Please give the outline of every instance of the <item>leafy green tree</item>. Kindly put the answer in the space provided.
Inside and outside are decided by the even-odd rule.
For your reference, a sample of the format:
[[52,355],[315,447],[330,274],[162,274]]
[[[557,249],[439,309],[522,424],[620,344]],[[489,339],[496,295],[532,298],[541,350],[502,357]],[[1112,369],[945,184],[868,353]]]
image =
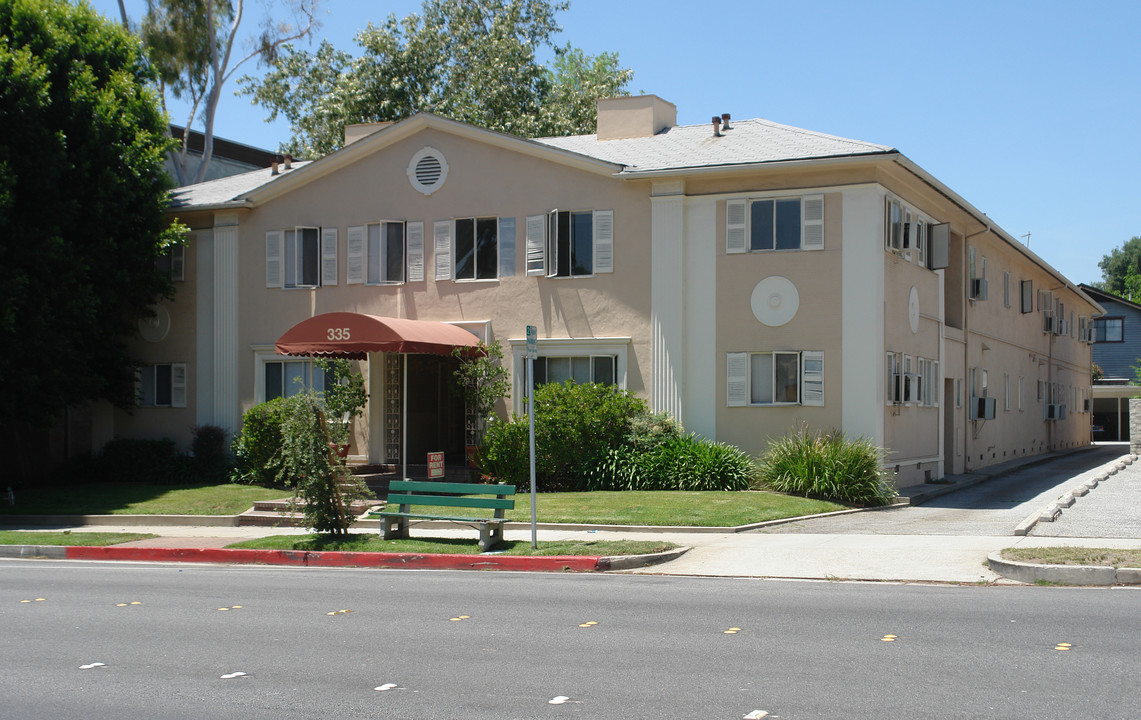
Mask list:
[[501,343],[497,340],[490,345],[480,342],[480,348],[483,354],[473,357],[465,355],[462,348],[456,347],[452,355],[460,360],[460,364],[454,372],[453,379],[464,394],[467,406],[474,415],[476,424],[474,428],[475,444],[482,445],[487,426],[491,419],[496,405],[501,401],[510,396],[511,385],[508,371],[503,365],[504,354]]
[[[486,128],[524,137],[594,132],[596,99],[624,94],[633,72],[620,66],[617,53],[589,56],[570,46],[556,47],[552,38],[560,31],[554,17],[569,4],[547,0],[424,0],[421,15],[413,14],[399,20],[392,15],[379,25],[371,24],[354,39],[363,51],[359,58],[324,41],[314,54],[285,46],[264,78],[241,78],[242,92],[267,109],[271,120],[282,114],[290,124],[294,135],[284,150],[303,157],[319,157],[342,147],[345,124],[401,120],[424,110]],[[542,48],[551,48],[557,56],[552,69],[545,68],[535,57]]]
[[1120,248],[1116,248],[1099,262],[1098,267],[1102,270],[1103,281],[1097,284],[1099,288],[1107,292],[1126,298],[1132,297],[1141,298],[1141,237],[1133,237]]
[[[181,151],[174,157],[178,183],[203,182],[212,156],[215,115],[223,88],[237,70],[251,60],[273,64],[282,45],[309,36],[318,26],[316,15],[319,0],[284,0],[295,23],[274,23],[267,13],[257,37],[243,38],[240,32],[245,13],[245,0],[147,0],[147,10],[140,27],[141,36],[148,49],[162,89],[176,99],[185,99],[190,107],[185,127],[191,128],[201,111],[203,126],[204,146],[202,159],[193,177],[187,165],[188,133],[184,135]],[[235,55],[235,49],[244,42],[249,47]],[[120,7],[124,23],[128,19]]]
[[85,4],[73,5],[63,0],[6,0],[0,3],[0,239],[0,399],[0,421],[5,441],[23,449],[23,431],[48,427],[68,406],[105,398],[126,406],[134,403],[134,367],[125,347],[151,303],[170,292],[170,282],[156,271],[156,259],[181,237],[180,227],[165,220],[169,183],[162,159],[169,146],[167,122],[152,88],[154,76],[137,40],[118,25],[101,17]]

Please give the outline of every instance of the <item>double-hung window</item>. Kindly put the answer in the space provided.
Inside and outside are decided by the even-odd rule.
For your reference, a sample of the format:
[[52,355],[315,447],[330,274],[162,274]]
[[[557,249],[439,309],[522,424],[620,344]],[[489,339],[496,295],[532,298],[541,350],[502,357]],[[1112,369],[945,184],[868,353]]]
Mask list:
[[1124,317],[1103,317],[1093,319],[1094,326],[1093,341],[1097,343],[1115,343],[1124,341],[1123,332]]
[[183,281],[185,277],[184,266],[185,268],[185,246],[180,244],[171,246],[156,259],[156,270],[162,275],[173,281]]
[[610,386],[617,384],[616,357],[611,355],[595,355],[591,356],[544,356],[536,358],[534,362],[535,386],[551,383],[573,382],[577,384],[595,383]]
[[402,222],[393,222],[389,221],[366,225],[367,235],[364,249],[366,272],[366,283],[372,285],[381,285],[400,284],[405,282],[405,246],[406,224]]
[[282,397],[289,398],[306,391],[322,392],[325,387],[325,373],[310,360],[272,360],[264,363],[264,402]]
[[337,228],[297,227],[291,229],[266,232],[266,288],[315,288],[323,285],[335,285],[337,281]]
[[553,210],[545,215],[528,216],[526,228],[527,258],[527,275],[555,277],[589,277],[597,274],[613,272],[613,210]]
[[136,372],[136,397],[138,407],[167,407],[182,408],[186,407],[186,363],[181,363],[146,365],[138,368]]
[[498,217],[464,218],[454,220],[454,280],[490,280],[498,278]]
[[824,246],[824,195],[808,195],[800,197],[731,200],[726,203],[726,253],[761,252],[783,250],[821,250]]
[[319,229],[315,227],[298,227],[292,230],[286,230],[284,236],[284,287],[289,288],[310,288],[318,286],[319,255]]
[[776,351],[772,352],[727,353],[727,406],[772,406],[789,405],[824,406],[823,377],[823,351]]

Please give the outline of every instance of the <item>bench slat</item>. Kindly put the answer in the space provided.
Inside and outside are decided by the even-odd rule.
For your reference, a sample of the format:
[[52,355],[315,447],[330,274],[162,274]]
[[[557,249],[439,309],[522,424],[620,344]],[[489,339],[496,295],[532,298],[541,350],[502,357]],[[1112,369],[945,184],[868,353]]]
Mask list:
[[460,495],[493,495],[504,496],[516,494],[516,489],[514,485],[498,485],[478,483],[455,483],[400,480],[394,480],[389,482],[389,492],[409,492],[448,493]]
[[505,522],[505,518],[473,518],[423,514],[411,513],[389,512],[386,511],[379,514],[384,517],[396,517],[443,520],[474,523],[501,523]]
[[387,500],[388,505],[413,505],[476,508],[503,509],[514,509],[514,499],[500,498],[490,498],[463,496],[429,495],[397,494],[390,493]]

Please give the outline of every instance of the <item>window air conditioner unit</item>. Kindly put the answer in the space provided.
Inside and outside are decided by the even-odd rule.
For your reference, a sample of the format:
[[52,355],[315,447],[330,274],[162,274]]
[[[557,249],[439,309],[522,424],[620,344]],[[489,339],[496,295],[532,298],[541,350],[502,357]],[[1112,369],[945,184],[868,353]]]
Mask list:
[[985,278],[973,278],[970,282],[970,298],[978,300],[987,300],[987,282]]
[[996,418],[997,398],[983,397],[971,397],[971,414],[970,419],[976,420],[981,419],[986,420]]

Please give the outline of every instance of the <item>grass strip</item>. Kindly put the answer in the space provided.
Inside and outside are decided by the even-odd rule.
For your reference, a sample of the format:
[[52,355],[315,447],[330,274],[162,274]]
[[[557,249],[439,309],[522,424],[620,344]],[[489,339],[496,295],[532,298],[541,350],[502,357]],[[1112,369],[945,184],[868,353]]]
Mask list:
[[[732,527],[766,521],[844,510],[847,506],[830,502],[763,491],[728,492],[724,491],[599,491],[593,492],[543,493],[537,496],[537,522],[603,525],[689,526],[697,527]],[[530,522],[530,494],[521,493],[516,496],[515,509],[507,512],[509,521]]]
[[[386,540],[376,534],[351,533],[344,537],[315,534],[303,535],[278,535],[230,544],[228,548],[274,549],[281,550],[374,552],[429,554],[479,554],[478,540],[474,538],[417,538]],[[566,555],[573,556],[608,556],[650,554],[678,548],[677,544],[654,541],[560,541],[540,542],[537,549],[532,549],[529,541],[504,541],[495,548],[496,553],[505,555],[536,556]]]
[[108,546],[138,540],[157,537],[153,534],[139,533],[85,532],[81,533],[37,531],[0,531],[0,545],[79,546]]
[[146,515],[236,515],[250,509],[256,501],[288,497],[290,491],[240,484],[202,485],[182,485],[127,483],[99,483],[78,485],[30,487],[17,492],[15,505],[0,505],[0,515],[99,515],[103,514]]
[[1104,566],[1119,568],[1141,568],[1141,549],[1084,548],[1086,547],[1060,546],[1058,547],[1024,548],[1009,548],[1002,551],[1000,556],[1007,560],[1038,564]]

